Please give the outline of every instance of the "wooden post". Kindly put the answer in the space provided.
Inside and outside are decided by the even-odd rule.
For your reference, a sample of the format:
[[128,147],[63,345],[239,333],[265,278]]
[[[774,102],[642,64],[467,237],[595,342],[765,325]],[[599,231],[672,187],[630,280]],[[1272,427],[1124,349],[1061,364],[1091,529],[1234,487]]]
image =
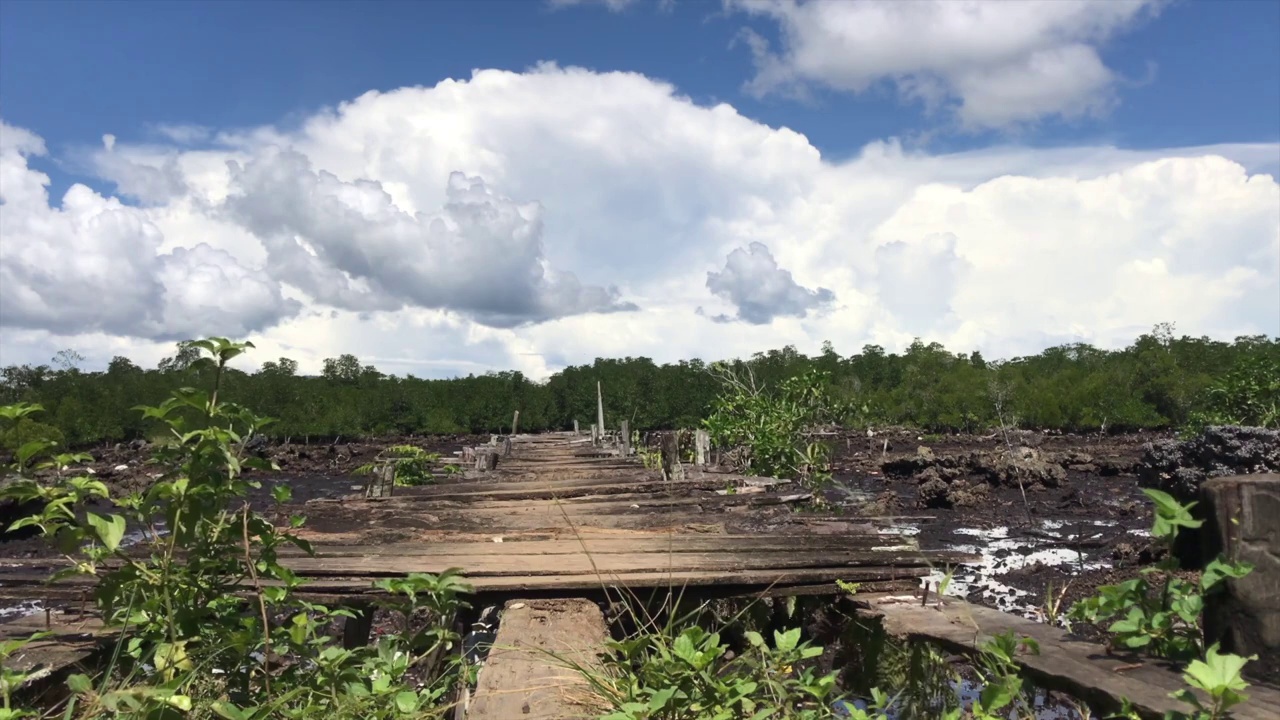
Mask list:
[[679,458],[679,431],[675,431],[663,438],[661,449],[664,480],[670,481],[684,481],[684,470]]
[[709,455],[710,444],[709,433],[706,429],[697,429],[695,432],[695,464],[700,467],[706,466]]
[[597,385],[597,423],[599,427],[599,432],[603,435],[605,428],[601,383],[598,380]]
[[593,445],[599,445],[599,426],[596,424],[591,424],[591,437]]
[[620,438],[619,445],[622,457],[629,457],[631,444],[629,420],[623,419],[620,424]]
[[518,426],[520,411],[516,410],[514,412],[511,431],[511,435],[515,435],[518,434]]
[[500,450],[487,450],[476,453],[476,464],[475,469],[479,471],[492,471],[496,469]]
[[394,482],[395,462],[386,462],[381,467],[377,467],[370,475],[364,492],[367,498],[382,497],[392,497],[394,490]]
[[575,418],[573,421],[573,432],[576,437],[580,435],[579,421]]
[[369,643],[374,611],[367,603],[362,603],[351,608],[355,614],[345,619],[342,641],[345,649],[352,650],[365,646]]
[[508,437],[503,441],[501,453],[502,457],[510,457],[512,450],[512,440]]

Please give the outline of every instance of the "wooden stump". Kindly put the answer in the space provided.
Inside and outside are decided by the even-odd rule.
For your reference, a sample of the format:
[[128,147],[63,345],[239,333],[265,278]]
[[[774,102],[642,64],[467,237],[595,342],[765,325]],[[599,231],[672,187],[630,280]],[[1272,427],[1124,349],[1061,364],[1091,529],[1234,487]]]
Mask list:
[[670,481],[684,481],[684,470],[679,457],[679,430],[663,437],[661,448],[662,464],[664,478]]
[[376,468],[370,475],[365,487],[365,496],[369,498],[392,497],[394,490],[395,463],[387,462]]
[[1206,642],[1220,641],[1224,649],[1241,655],[1257,654],[1259,659],[1248,668],[1259,677],[1280,677],[1280,474],[1256,474],[1209,479],[1201,486],[1201,496],[1209,517],[1201,532],[1206,562],[1221,553],[1229,559],[1252,563],[1255,569],[1243,578],[1228,580],[1224,591],[1210,594],[1206,601],[1204,619]]

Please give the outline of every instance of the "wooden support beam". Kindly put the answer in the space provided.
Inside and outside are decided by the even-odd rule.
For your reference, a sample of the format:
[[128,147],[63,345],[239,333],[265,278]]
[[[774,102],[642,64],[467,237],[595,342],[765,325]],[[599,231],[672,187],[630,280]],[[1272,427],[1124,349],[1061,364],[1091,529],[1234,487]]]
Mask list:
[[469,720],[510,720],[521,718],[532,720],[557,720],[598,717],[607,711],[605,704],[595,697],[583,675],[566,666],[565,662],[577,663],[587,667],[599,667],[601,655],[605,653],[608,630],[599,607],[586,599],[572,598],[549,600],[514,600],[506,603],[492,650],[478,677],[477,690],[466,715]]

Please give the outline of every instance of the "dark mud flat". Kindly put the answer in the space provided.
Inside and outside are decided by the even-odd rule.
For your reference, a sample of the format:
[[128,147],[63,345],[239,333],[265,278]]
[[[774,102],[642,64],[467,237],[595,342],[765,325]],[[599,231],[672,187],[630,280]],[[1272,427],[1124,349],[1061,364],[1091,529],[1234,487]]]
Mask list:
[[[281,472],[246,471],[244,478],[261,482],[261,487],[249,491],[248,498],[251,508],[267,513],[273,508],[272,489],[278,485],[289,485],[294,505],[320,499],[336,499],[356,493],[363,480],[353,473],[358,467],[372,461],[382,450],[392,445],[412,444],[447,458],[463,448],[488,441],[488,436],[457,435],[423,438],[397,437],[375,440],[322,443],[273,442],[265,444],[255,453],[277,463]],[[94,459],[82,469],[104,482],[114,496],[144,491],[161,471],[149,462],[153,449],[145,443],[136,442],[86,450]],[[0,558],[32,558],[58,555],[47,542],[28,533],[0,534]],[[19,516],[14,508],[0,508],[9,514],[4,515],[5,526]],[[103,502],[88,509],[97,512],[112,512],[112,504]],[[141,529],[131,526],[128,531],[137,532]]]
[[[984,562],[972,573],[969,568],[958,569],[949,581],[948,593],[1023,616],[1042,620],[1050,587],[1056,599],[1067,586],[1062,611],[1074,601],[1094,593],[1096,587],[1130,577],[1154,562],[1147,537],[1152,515],[1134,472],[1145,443],[1165,436],[1154,433],[1107,436],[1054,435],[1024,432],[1009,435],[963,435],[932,437],[904,430],[872,436],[842,434],[826,439],[832,445],[835,486],[826,496],[847,510],[869,514],[932,516],[930,520],[904,524],[897,529],[915,536],[921,548],[958,550],[981,553]],[[994,483],[982,478],[963,478],[972,486],[985,485],[974,502],[941,506],[924,495],[919,474],[886,471],[928,455],[940,460],[998,453],[1024,447],[1060,466],[1052,482]],[[941,570],[931,578],[935,588],[945,575]]]

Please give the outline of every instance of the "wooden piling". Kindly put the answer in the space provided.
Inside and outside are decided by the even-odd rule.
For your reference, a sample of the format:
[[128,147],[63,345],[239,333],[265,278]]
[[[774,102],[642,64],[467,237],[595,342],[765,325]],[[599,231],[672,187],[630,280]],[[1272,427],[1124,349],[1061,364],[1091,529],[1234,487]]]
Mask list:
[[520,414],[520,410],[513,411],[514,412],[511,430],[511,435],[515,435],[518,434],[518,425]]
[[579,421],[575,418],[573,421],[573,434],[579,437],[580,433]]
[[695,464],[699,467],[706,467],[709,456],[710,444],[709,432],[704,429],[697,429],[695,432]]
[[598,380],[597,385],[597,423],[599,427],[599,432],[603,435],[605,428],[601,383]]
[[620,452],[623,457],[629,457],[631,444],[629,420],[623,419],[620,424],[620,433],[619,444]]
[[679,430],[667,435],[663,438],[661,449],[663,476],[666,480],[675,482],[684,481],[684,470],[679,458]]

